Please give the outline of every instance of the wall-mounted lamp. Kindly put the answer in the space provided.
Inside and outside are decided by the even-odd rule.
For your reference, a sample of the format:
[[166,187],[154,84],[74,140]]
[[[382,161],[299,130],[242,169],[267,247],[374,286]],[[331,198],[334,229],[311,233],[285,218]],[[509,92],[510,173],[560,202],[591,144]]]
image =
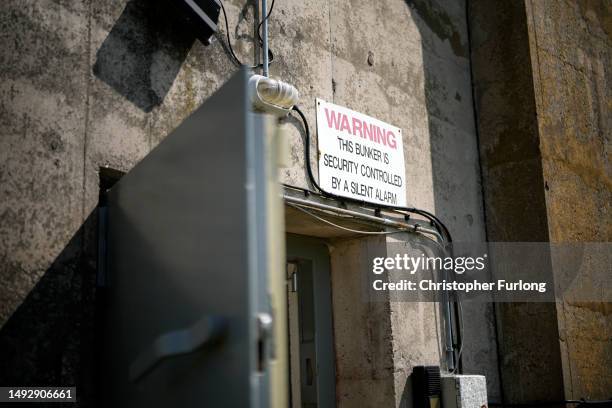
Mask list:
[[293,107],[299,100],[299,92],[295,87],[285,82],[260,75],[252,75],[249,80],[249,85],[252,103],[256,109],[279,116],[285,116],[290,112]]

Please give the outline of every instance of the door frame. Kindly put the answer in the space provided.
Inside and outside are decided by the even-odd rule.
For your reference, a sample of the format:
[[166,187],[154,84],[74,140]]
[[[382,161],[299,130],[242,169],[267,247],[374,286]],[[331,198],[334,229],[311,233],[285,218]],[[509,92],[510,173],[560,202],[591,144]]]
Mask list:
[[318,408],[336,407],[336,399],[335,384],[336,380],[335,369],[335,360],[331,282],[331,261],[327,244],[323,239],[288,233],[286,237],[286,252],[287,262],[294,262],[304,266],[305,260],[312,266],[314,310],[315,308],[315,344],[317,368],[316,382],[317,390],[317,404]]

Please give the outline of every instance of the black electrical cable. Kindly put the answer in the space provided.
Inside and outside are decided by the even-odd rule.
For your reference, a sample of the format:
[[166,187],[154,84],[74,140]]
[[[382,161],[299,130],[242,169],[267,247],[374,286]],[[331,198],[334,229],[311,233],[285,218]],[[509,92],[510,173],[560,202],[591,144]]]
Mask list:
[[[364,201],[340,196],[328,192],[322,189],[316,180],[312,171],[310,160],[310,132],[307,120],[302,111],[296,105],[292,109],[297,112],[303,123],[306,135],[305,148],[305,165],[310,180],[313,185],[322,195],[342,201],[348,201],[356,203],[363,206],[372,205]],[[379,203],[378,208],[407,212],[421,215],[430,221],[440,233],[446,237],[448,243],[452,243],[452,237],[448,229],[441,220],[434,215],[424,210],[407,207],[380,205]],[[227,15],[222,1],[220,2],[224,16],[228,45],[231,54],[235,61],[239,65],[244,65],[236,55],[231,44]],[[260,29],[264,21],[270,18],[276,0],[272,0],[272,2],[269,10],[257,27],[257,34],[261,46],[264,40],[261,38]],[[269,49],[270,63],[273,59],[273,53]],[[263,64],[259,64],[250,68],[259,68]]]
[[[273,10],[275,2],[275,0],[272,0],[269,11],[268,12],[264,18],[260,22],[257,28],[257,33],[260,44],[260,46],[263,46],[263,39],[261,35],[261,31],[260,30],[264,22],[264,21],[268,20]],[[268,63],[271,64],[274,60],[274,55],[271,49],[269,47],[268,49],[269,60]],[[263,63],[258,65],[263,66]]]
[[[224,17],[228,47],[231,55],[238,66],[245,65],[237,56],[233,48],[231,41],[228,20],[226,11],[224,7],[223,1],[220,1],[221,8],[223,13]],[[257,28],[257,33],[259,41],[259,45],[263,47],[263,40],[260,33],[260,29],[265,19],[266,21],[270,16],[273,9],[275,0],[272,0],[271,4],[270,9],[264,18],[259,24]],[[270,48],[269,50],[268,48],[269,62],[267,63],[271,64],[274,59],[274,55]],[[263,67],[263,63],[261,63],[256,65],[250,66],[251,69],[255,69]]]
[[[298,106],[293,106],[293,110],[298,114],[303,123],[306,137],[305,144],[305,165],[308,176],[312,184],[322,195],[342,201],[349,201],[364,206],[371,206],[372,204],[364,201],[346,197],[339,196],[328,192],[322,189],[316,180],[312,171],[310,160],[310,131],[307,120],[304,114]],[[384,209],[408,212],[420,215],[428,219],[441,234],[446,237],[448,243],[452,243],[452,237],[448,229],[441,220],[440,220],[434,215],[424,210],[410,207],[394,206],[376,204],[379,208]]]
[[[368,206],[373,204],[360,200],[339,196],[328,192],[322,189],[315,178],[311,168],[310,157],[310,131],[307,120],[304,114],[298,106],[294,105],[292,109],[297,113],[303,122],[305,133],[305,165],[308,176],[312,184],[322,195],[341,201],[349,201],[364,206]],[[380,205],[379,203],[378,208],[405,212],[417,214],[429,220],[441,235],[445,236],[448,244],[452,244],[452,237],[449,230],[441,220],[427,211],[411,207],[394,206]],[[463,341],[461,333],[461,328],[457,327],[457,340],[460,345],[459,350],[463,350]],[[455,308],[455,314],[460,313],[458,304],[459,300],[457,298]],[[459,351],[459,355],[455,355],[458,365],[460,365],[461,359],[461,354]],[[462,320],[462,316],[459,315],[455,317]],[[450,247],[451,255],[452,257],[452,247]]]
[[221,8],[224,16],[228,46],[231,55],[235,61],[238,65],[244,65],[236,55],[234,51],[231,43],[229,30],[229,26],[227,18],[227,14],[226,12],[222,1],[220,1]]
[[275,2],[275,0],[272,0],[269,11],[259,24],[257,28],[257,30],[258,36],[260,41],[263,42],[260,31],[262,25],[265,20],[268,20],[273,10]]

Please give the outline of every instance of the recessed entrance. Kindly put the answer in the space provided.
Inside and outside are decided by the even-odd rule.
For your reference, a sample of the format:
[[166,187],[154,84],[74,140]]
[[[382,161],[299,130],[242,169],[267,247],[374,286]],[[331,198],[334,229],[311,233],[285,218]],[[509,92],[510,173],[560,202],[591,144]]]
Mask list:
[[335,406],[335,379],[331,295],[330,262],[327,247],[323,240],[297,235],[287,234],[287,282],[289,365],[290,393],[290,408],[323,408]]

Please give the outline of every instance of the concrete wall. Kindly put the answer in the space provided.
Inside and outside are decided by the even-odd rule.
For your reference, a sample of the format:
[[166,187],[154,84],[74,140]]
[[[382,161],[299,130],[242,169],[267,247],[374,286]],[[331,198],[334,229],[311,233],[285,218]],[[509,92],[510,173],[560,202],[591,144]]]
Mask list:
[[3,325],[0,337],[1,361],[0,382],[4,384],[77,384],[84,405],[93,401],[94,359],[96,352],[93,306],[96,257],[96,220],[94,210],[98,202],[100,167],[108,166],[126,172],[229,76],[233,68],[219,44],[208,49],[182,33],[174,31],[149,6],[149,2],[135,0],[130,2],[54,1],[8,1],[2,3],[2,31],[3,43],[1,69],[0,209],[0,320]]
[[394,381],[395,368],[394,353],[391,339],[393,338],[391,307],[389,301],[369,301],[364,298],[364,291],[362,273],[369,268],[363,253],[368,253],[374,256],[386,256],[386,245],[384,237],[337,240],[333,242],[330,253],[331,259],[332,300],[334,328],[334,339],[336,358],[336,398],[338,408],[364,406],[371,407],[382,406],[386,407],[395,406],[396,392]]
[[[469,24],[472,35],[473,78],[483,174],[485,210],[489,241],[605,242],[610,240],[611,167],[609,161],[611,113],[610,102],[611,4],[603,1],[539,1],[495,2],[475,0],[470,2]],[[506,402],[514,403],[569,398],[606,399],[612,386],[609,367],[612,343],[612,326],[609,303],[575,303],[564,301],[555,305],[513,304],[497,306],[497,320],[502,387]]]
[[[612,57],[612,3],[602,1],[529,1],[525,2],[528,16],[531,57],[534,74],[534,87],[548,223],[550,242],[608,242],[612,240],[612,224],[610,215],[612,199],[611,129],[612,125],[612,74],[610,64]],[[568,398],[585,398],[600,399],[609,398],[612,384],[612,308],[610,304],[578,302],[567,300],[557,305],[565,393]]]
[[[188,32],[168,22],[163,6],[143,0],[115,1],[6,0],[1,4],[2,35],[0,99],[0,197],[0,354],[4,367],[0,383],[75,383],[92,394],[92,357],[95,353],[93,303],[95,296],[96,222],[94,210],[98,202],[100,167],[128,171],[235,71],[224,44],[224,26],[211,46],[205,47]],[[483,240],[485,236],[476,135],[472,103],[465,3],[448,0],[391,0],[378,3],[366,0],[308,0],[304,1],[277,1],[270,25],[271,45],[276,57],[270,71],[297,86],[306,115],[314,128],[314,97],[319,97],[368,114],[403,128],[409,203],[437,213],[449,226],[457,240]],[[435,318],[433,308],[399,303],[388,306],[394,314],[390,321],[393,400],[400,405],[410,368],[431,354],[432,339],[423,335],[417,342],[410,321],[420,327]],[[486,373],[492,398],[499,396],[492,308],[475,308],[467,324],[465,366],[470,373]],[[243,62],[252,62],[253,10],[246,1],[226,0],[233,45]],[[290,118],[295,127],[292,136],[292,166],[283,172],[283,181],[306,187],[300,122]]]
[[[474,114],[471,81],[470,38],[467,21],[466,1],[439,0],[435,1],[412,0],[407,2],[413,19],[421,35],[425,103],[429,141],[433,198],[433,205],[421,200],[425,195],[420,188],[416,190],[418,197],[415,201],[409,194],[409,200],[418,207],[431,208],[449,226],[455,242],[482,242],[486,240],[478,142]],[[486,375],[488,392],[491,401],[501,401],[493,305],[464,304],[465,317],[463,367],[466,373],[477,373]],[[414,343],[406,328],[407,321],[398,322],[404,341],[397,344],[397,349],[410,349],[410,344],[420,344],[419,349],[428,350],[427,346],[421,342]],[[425,306],[419,306],[408,326],[412,324],[420,325],[419,320],[434,321],[433,310]],[[414,305],[402,304],[405,313],[398,312],[397,316],[409,314]],[[404,367],[407,375],[412,366],[408,364]],[[423,180],[419,179],[414,186],[421,185]],[[412,163],[407,160],[407,168],[412,168]],[[428,140],[425,136],[415,140]],[[405,90],[411,95],[414,91]]]
[[[469,9],[474,85],[475,105],[478,122],[488,240],[494,242],[544,242],[548,240],[546,208],[537,125],[525,6],[522,2],[492,2],[485,0],[473,0]],[[529,304],[510,303],[496,305],[496,321],[499,349],[499,361],[504,403],[518,403],[540,401],[556,401],[564,399],[556,310],[553,304]]]
[[[426,302],[401,302],[402,294],[390,293],[390,301],[393,347],[396,374],[394,379],[396,403],[398,407],[413,407],[412,381],[411,374],[414,366],[421,365],[440,365],[444,369],[446,365],[444,348],[445,340],[445,334],[440,305],[436,303]],[[407,234],[395,235],[387,238],[387,257],[394,257],[399,253],[404,253],[404,247],[426,247],[430,245],[426,239],[414,237]],[[403,271],[398,271],[389,277],[389,281],[398,281],[403,278]]]

